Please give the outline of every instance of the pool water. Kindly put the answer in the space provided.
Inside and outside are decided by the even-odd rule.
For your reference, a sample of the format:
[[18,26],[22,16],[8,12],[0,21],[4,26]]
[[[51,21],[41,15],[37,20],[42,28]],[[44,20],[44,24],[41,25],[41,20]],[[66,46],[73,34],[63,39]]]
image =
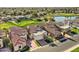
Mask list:
[[63,22],[65,20],[74,20],[78,17],[76,16],[71,16],[67,17],[63,16],[55,16],[54,19],[56,22]]

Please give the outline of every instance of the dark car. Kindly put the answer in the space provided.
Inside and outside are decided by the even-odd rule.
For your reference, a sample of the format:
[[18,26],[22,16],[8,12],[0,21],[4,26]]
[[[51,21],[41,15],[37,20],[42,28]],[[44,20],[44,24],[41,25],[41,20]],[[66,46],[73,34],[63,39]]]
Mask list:
[[58,40],[61,42],[67,41],[67,38],[62,38]]
[[57,46],[57,45],[53,43],[53,44],[48,45],[54,47],[56,46]]
[[68,39],[63,36],[59,36],[58,39],[60,42],[63,42],[67,40]]

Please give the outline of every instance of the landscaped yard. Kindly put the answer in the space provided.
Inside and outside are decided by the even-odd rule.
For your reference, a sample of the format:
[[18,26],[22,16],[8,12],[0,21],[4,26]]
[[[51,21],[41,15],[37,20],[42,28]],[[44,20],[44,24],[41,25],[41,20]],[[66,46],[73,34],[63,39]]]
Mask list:
[[22,27],[35,24],[39,24],[40,22],[36,20],[22,20],[19,22],[8,22],[1,24],[0,25],[0,29],[5,29],[3,28],[8,29],[11,27],[16,26]]
[[45,41],[48,43],[54,42],[53,41],[53,39],[49,36],[47,36]]
[[79,34],[79,29],[77,28],[72,28],[71,31],[75,33]]
[[77,47],[77,48],[71,51],[72,52],[79,52],[79,47]]

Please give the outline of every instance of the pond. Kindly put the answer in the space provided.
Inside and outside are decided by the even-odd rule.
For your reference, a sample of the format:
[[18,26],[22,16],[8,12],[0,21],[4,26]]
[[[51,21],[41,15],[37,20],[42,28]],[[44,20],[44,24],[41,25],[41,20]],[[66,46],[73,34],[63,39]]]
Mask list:
[[54,19],[56,22],[63,22],[65,20],[74,20],[78,17],[76,16],[71,16],[67,17],[63,16],[55,16]]

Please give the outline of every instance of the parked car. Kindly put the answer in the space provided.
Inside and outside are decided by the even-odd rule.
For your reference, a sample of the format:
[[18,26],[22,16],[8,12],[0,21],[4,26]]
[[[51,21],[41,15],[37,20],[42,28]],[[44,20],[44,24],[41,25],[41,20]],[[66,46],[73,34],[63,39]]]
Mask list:
[[63,36],[60,36],[58,40],[61,42],[65,42],[63,41],[69,40]]
[[58,40],[61,42],[67,41],[67,38],[63,38]]
[[54,47],[57,46],[56,44],[52,43],[53,44],[50,44],[48,45]]

